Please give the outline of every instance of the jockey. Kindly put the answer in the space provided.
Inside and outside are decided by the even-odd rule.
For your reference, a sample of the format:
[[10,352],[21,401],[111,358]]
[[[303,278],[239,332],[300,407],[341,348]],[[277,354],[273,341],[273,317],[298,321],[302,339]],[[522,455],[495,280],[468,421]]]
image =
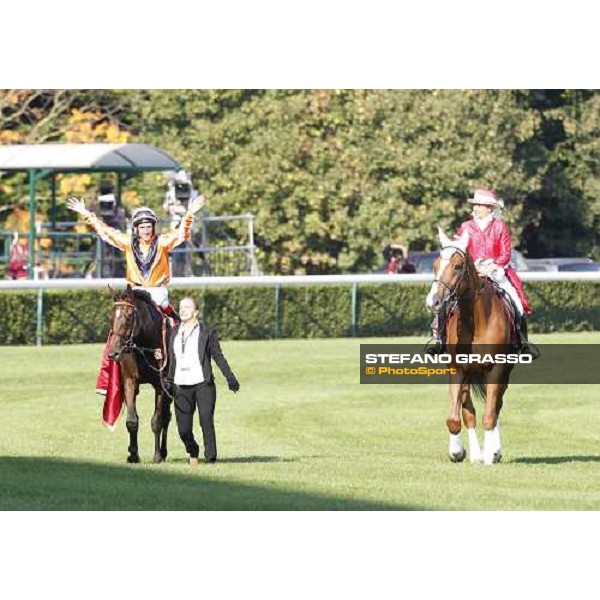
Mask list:
[[137,208],[132,215],[132,234],[128,235],[104,223],[96,214],[86,209],[84,200],[71,197],[67,202],[67,207],[81,215],[86,223],[95,229],[100,238],[107,243],[125,252],[126,262],[126,281],[134,288],[141,288],[148,292],[154,301],[167,315],[176,317],[176,314],[169,302],[167,286],[171,276],[169,261],[169,252],[190,238],[193,216],[203,207],[205,200],[203,196],[199,196],[189,204],[188,209],[177,230],[160,235],[156,234],[157,217],[152,209],[145,207]]
[[[462,224],[457,231],[456,238],[460,237],[467,230],[469,234],[469,240],[467,250],[474,261],[479,274],[488,277],[497,283],[501,289],[505,291],[514,304],[519,314],[518,329],[522,353],[530,355],[537,359],[538,353],[528,342],[526,316],[532,315],[532,309],[521,282],[514,268],[510,263],[512,248],[511,237],[507,226],[499,217],[499,212],[503,207],[503,203],[492,190],[480,188],[475,190],[474,197],[467,201],[473,205],[473,217]],[[441,343],[439,339],[439,333],[434,329],[434,336],[437,341],[431,353],[441,350]]]
[[[156,234],[157,217],[152,209],[145,207],[137,208],[132,214],[132,234],[128,235],[108,225],[86,208],[84,200],[72,197],[67,200],[67,207],[81,215],[86,223],[93,227],[102,240],[125,252],[126,260],[126,281],[134,288],[140,288],[149,293],[153,301],[162,309],[165,314],[179,320],[178,316],[169,302],[167,285],[170,279],[169,252],[182,243],[190,239],[193,216],[203,207],[205,200],[203,196],[199,196],[188,204],[188,209],[177,230],[161,235]],[[100,370],[96,384],[96,393],[110,397],[109,389],[114,389],[110,379],[120,376],[113,370],[114,361],[108,357],[109,345],[108,340],[103,351]],[[157,348],[158,355],[157,360],[162,356]],[[115,386],[120,389],[120,383]]]

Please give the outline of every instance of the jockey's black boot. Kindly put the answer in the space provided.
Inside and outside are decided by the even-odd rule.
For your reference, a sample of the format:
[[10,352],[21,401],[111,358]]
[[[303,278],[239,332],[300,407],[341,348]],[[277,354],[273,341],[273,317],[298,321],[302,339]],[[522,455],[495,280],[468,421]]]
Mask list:
[[436,314],[433,319],[431,324],[432,336],[434,344],[426,346],[425,353],[431,355],[438,355],[443,353],[443,345],[440,338],[440,319],[438,314]]
[[428,345],[425,350],[425,353],[433,356],[434,355],[438,355],[443,353],[443,345],[441,341],[442,340],[436,339],[432,345]]
[[521,354],[526,355],[531,355],[533,361],[540,357],[540,353],[538,349],[532,344],[528,343],[528,338],[527,321],[525,315],[520,316],[519,327],[520,349]]

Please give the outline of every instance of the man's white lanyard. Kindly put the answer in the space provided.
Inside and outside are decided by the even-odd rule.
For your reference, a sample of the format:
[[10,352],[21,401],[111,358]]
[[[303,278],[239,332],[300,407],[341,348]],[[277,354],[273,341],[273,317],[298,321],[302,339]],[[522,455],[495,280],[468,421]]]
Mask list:
[[192,329],[187,337],[185,335],[185,330],[181,329],[181,355],[185,354],[185,346],[188,341],[192,336],[197,326],[198,328],[198,323],[196,323]]
[[185,332],[182,328],[181,340],[182,344],[182,355],[186,354],[185,353],[185,346],[187,342],[193,334],[195,329],[197,328],[199,324],[197,322],[187,337],[185,335],[184,336]]

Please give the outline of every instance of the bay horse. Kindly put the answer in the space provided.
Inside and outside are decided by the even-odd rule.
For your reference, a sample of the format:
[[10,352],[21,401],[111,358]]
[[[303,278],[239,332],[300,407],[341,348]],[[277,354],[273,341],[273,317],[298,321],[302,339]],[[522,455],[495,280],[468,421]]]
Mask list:
[[[149,383],[155,388],[155,407],[151,422],[151,427],[155,437],[154,463],[159,463],[167,459],[167,433],[171,416],[170,399],[165,389],[165,378],[168,368],[168,354],[165,343],[168,338],[168,330],[163,330],[163,318],[147,291],[133,289],[128,285],[124,292],[113,292],[113,306],[109,317],[111,328],[108,351],[109,358],[118,362],[120,366],[122,389],[127,412],[126,425],[130,439],[127,462],[132,463],[140,462],[138,447],[139,420],[136,408],[136,401],[140,384]],[[155,356],[160,349],[161,359]]]
[[[461,415],[467,429],[470,461],[491,464],[501,461],[502,453],[499,426],[499,417],[513,364],[458,364],[455,357],[459,353],[468,353],[482,356],[486,355],[505,354],[515,347],[512,310],[498,292],[497,286],[486,277],[480,277],[473,260],[467,251],[468,231],[460,239],[452,241],[438,228],[442,249],[434,265],[434,280],[426,300],[427,307],[437,312],[439,332],[445,340],[446,352],[452,356],[451,366],[456,370],[454,375],[450,375],[449,400],[449,410],[446,422],[449,433],[449,457],[452,462],[462,462],[467,454],[461,442]],[[476,412],[470,392],[474,392],[485,400],[483,424],[485,430],[483,452],[480,447],[476,432]]]

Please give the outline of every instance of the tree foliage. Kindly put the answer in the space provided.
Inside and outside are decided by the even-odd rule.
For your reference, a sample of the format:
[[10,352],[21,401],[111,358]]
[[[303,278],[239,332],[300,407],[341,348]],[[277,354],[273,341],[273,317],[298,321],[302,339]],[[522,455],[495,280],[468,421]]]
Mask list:
[[[402,242],[417,250],[437,248],[436,232],[438,224],[449,232],[469,214],[466,200],[478,184],[497,189],[506,202],[505,218],[513,234],[515,245],[531,256],[587,254],[597,249],[600,214],[599,139],[600,95],[592,90],[140,90],[98,91],[69,91],[69,110],[55,117],[55,136],[66,141],[75,134],[67,127],[76,115],[96,113],[109,141],[113,133],[134,141],[152,143],[174,155],[193,175],[195,184],[209,199],[209,210],[216,214],[252,213],[257,217],[256,234],[261,268],[268,273],[320,273],[370,270],[381,262],[381,249],[390,242]],[[162,202],[161,175],[130,184],[146,202],[158,208]],[[32,135],[27,119],[6,129]],[[11,124],[25,117],[15,109],[18,98],[12,94]],[[16,134],[8,132],[0,141],[6,143]],[[86,133],[96,133],[98,124]]]

